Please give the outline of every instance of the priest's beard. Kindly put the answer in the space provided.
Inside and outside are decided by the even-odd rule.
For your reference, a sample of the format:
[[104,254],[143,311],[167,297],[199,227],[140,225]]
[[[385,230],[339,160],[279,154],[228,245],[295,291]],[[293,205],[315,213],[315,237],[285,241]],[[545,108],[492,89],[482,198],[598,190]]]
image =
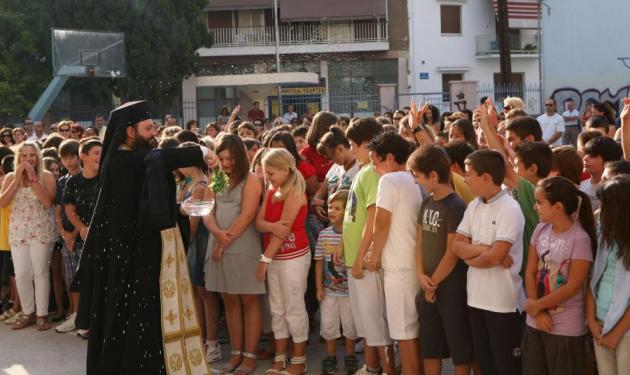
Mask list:
[[146,139],[138,135],[137,134],[131,146],[134,151],[140,152],[144,152],[149,151],[157,147],[157,142],[155,138]]

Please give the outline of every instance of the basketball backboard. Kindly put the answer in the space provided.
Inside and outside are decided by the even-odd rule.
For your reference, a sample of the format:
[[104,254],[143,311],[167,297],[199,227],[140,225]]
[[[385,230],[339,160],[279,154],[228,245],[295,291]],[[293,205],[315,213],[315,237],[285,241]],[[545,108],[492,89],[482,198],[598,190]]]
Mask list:
[[53,29],[52,42],[54,76],[117,78],[125,77],[126,73],[125,48],[125,33],[111,32],[101,32],[57,29]]

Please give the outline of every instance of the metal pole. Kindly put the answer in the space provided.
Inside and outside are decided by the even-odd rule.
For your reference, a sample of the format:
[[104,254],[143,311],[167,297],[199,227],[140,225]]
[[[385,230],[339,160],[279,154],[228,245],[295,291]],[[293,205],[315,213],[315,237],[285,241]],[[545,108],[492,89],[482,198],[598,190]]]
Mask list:
[[[278,6],[278,1],[274,0],[274,18],[275,38],[276,44],[275,42],[276,62],[276,69],[277,73],[281,73],[280,62],[280,57],[279,46],[280,42],[279,39],[279,35]],[[282,92],[282,88],[279,82],[277,88],[278,107],[279,111],[278,116],[283,117]],[[280,77],[278,74],[278,78]]]
[[544,100],[543,80],[542,61],[543,56],[542,51],[542,1],[539,1],[538,18],[538,28],[537,32],[539,55],[538,61],[539,77],[539,111],[542,112]]

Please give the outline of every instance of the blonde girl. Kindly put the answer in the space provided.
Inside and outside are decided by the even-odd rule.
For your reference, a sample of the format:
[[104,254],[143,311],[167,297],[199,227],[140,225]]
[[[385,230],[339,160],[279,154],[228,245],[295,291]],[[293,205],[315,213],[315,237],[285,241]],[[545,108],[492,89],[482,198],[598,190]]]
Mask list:
[[[309,324],[304,299],[307,286],[307,277],[311,262],[311,255],[306,228],[307,207],[306,186],[304,179],[296,166],[295,159],[290,152],[284,149],[270,149],[264,156],[262,161],[265,177],[270,185],[264,197],[263,203],[256,220],[256,227],[263,235],[264,250],[257,271],[257,278],[261,281],[268,277],[269,297],[272,319],[272,327],[276,342],[276,352],[273,363],[273,368],[266,372],[269,374],[293,375],[307,373],[305,353]],[[289,337],[292,337],[294,343],[293,356],[287,368],[287,350]]]

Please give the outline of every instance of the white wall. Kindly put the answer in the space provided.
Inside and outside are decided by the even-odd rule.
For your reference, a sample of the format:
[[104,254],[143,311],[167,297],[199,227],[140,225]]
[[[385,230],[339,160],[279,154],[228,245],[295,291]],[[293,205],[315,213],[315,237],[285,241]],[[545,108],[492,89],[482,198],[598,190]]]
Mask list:
[[550,16],[543,7],[543,73],[545,93],[549,97],[556,89],[567,88],[574,89],[557,92],[556,98],[560,100],[570,96],[577,100],[578,107],[587,99],[618,101],[621,96],[628,95],[630,80],[630,69],[624,66],[618,57],[630,57],[630,43],[627,39],[628,16],[630,12],[630,0],[600,0],[596,1],[554,0],[545,2],[552,8]]
[[[409,0],[410,48],[410,66],[411,92],[416,93],[442,91],[442,71],[454,69],[453,73],[464,73],[463,80],[475,80],[482,84],[493,84],[493,73],[499,72],[499,56],[480,58],[476,56],[476,35],[495,35],[495,18],[490,0],[455,0],[451,1],[425,0]],[[462,5],[461,14],[462,34],[455,36],[441,36],[440,5]],[[519,57],[512,56],[512,72],[524,72],[524,83],[538,82],[538,61],[535,56]],[[429,72],[429,80],[423,80],[419,78],[419,72]],[[535,30],[522,30],[523,33],[535,33]]]

